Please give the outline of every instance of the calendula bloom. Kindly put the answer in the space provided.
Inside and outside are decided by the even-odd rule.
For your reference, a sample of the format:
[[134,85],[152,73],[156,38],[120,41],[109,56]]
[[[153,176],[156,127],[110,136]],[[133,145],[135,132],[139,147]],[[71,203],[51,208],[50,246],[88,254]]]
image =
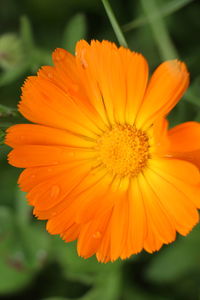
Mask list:
[[16,167],[25,168],[19,178],[19,184],[22,190],[26,192],[28,201],[34,208],[34,215],[41,219],[47,219],[47,230],[52,234],[59,234],[67,242],[78,240],[78,254],[86,259],[95,254],[100,262],[113,261],[120,257],[124,259],[144,249],[149,252],[157,251],[164,244],[168,244],[175,240],[176,232],[186,235],[199,220],[198,209],[200,205],[200,176],[198,168],[200,164],[200,124],[193,122],[186,123],[168,131],[165,117],[180,99],[188,86],[189,77],[185,64],[176,60],[166,61],[159,66],[148,81],[148,64],[143,56],[122,47],[118,48],[114,43],[93,41],[89,44],[83,40],[77,43],[75,57],[63,49],[57,49],[53,54],[54,66],[44,66],[36,76],[29,77],[24,84],[19,110],[25,118],[35,124],[16,125],[8,129],[6,143],[13,148],[9,155],[9,163]]

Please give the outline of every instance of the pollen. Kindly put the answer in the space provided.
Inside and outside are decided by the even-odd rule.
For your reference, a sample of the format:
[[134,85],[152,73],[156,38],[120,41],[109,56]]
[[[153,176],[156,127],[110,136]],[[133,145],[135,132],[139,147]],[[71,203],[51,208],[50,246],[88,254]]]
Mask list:
[[123,177],[127,176],[134,177],[140,173],[146,166],[149,158],[150,158],[149,149],[149,143],[147,134],[143,131],[137,128],[133,125],[118,125],[113,126],[109,131],[104,132],[102,136],[97,140],[97,144],[98,158],[101,164],[105,166],[110,173]]

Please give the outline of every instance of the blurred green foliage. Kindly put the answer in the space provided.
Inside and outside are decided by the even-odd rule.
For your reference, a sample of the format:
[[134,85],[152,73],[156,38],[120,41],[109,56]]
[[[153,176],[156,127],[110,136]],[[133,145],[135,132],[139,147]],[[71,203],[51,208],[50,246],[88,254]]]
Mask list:
[[[77,256],[75,243],[66,244],[58,237],[51,236],[45,231],[44,222],[35,221],[32,215],[31,208],[26,204],[25,196],[17,187],[17,178],[20,172],[7,164],[6,155],[9,150],[7,146],[1,146],[0,199],[0,299],[19,300],[23,299],[36,300],[65,300],[69,299],[90,300],[152,300],[200,300],[200,229],[198,225],[187,237],[178,237],[175,243],[164,247],[159,252],[152,255],[144,253],[134,256],[127,260],[104,265],[97,262],[95,258],[85,260]],[[57,47],[64,47],[73,53],[76,41],[82,39],[107,39],[117,42],[100,0],[20,0],[1,0],[0,5],[0,127],[0,143],[3,143],[5,129],[11,124],[26,122],[17,112],[16,108],[20,93],[20,88],[27,75],[35,74],[40,66],[51,64],[51,53]],[[152,70],[163,60],[178,56],[187,63],[191,76],[191,85],[183,99],[174,109],[169,117],[171,126],[185,121],[192,120],[200,121],[200,41],[199,37],[200,27],[200,2],[193,0],[143,0],[139,1],[129,0],[112,0],[110,2],[132,50],[141,52],[147,57]]]

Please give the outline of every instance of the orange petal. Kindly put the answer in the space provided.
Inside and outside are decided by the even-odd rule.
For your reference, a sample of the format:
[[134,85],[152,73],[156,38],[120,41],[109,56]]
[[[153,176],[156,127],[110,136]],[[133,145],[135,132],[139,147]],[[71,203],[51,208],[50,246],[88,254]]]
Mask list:
[[173,156],[175,158],[182,159],[193,163],[194,164],[200,169],[200,123],[196,122],[188,122],[181,124],[169,130],[168,134],[170,145],[169,154]]
[[95,254],[98,250],[98,249],[103,237],[109,221],[111,213],[111,210],[106,213],[106,214],[98,216],[89,222],[87,223],[82,225],[81,228],[77,246],[78,252],[79,255],[85,258],[87,258]]
[[[112,183],[113,179],[108,176],[104,170],[104,174],[98,169],[95,176],[91,174],[93,172],[87,172],[83,173],[83,167],[79,166],[78,167],[80,170],[77,176],[76,185],[74,189],[73,178],[73,173],[77,169],[71,170],[67,168],[66,178],[67,182],[65,185],[68,187],[64,188],[64,184],[62,190],[66,190],[66,192],[58,202],[58,206],[55,202],[54,210],[47,207],[52,204],[48,203],[46,206],[46,200],[42,201],[36,207],[34,212],[36,216],[42,219],[47,219],[51,218],[53,213],[54,218],[62,211],[71,203],[77,207],[77,211],[74,215],[74,223],[86,223],[111,209],[113,205],[117,191],[113,191],[114,188]],[[34,199],[34,194],[37,198],[39,194],[43,195],[44,192],[49,193],[50,187],[48,189],[48,181],[43,183],[44,187],[39,189],[40,185],[34,189],[32,189],[28,196],[29,200]],[[69,179],[67,174],[71,174]],[[35,194],[36,190],[38,193]],[[50,177],[49,181],[52,179]],[[55,178],[54,182],[57,180]],[[66,213],[67,216],[67,210]],[[58,218],[59,221],[59,215]]]
[[125,178],[120,180],[125,182],[121,183],[124,185],[125,189],[120,192],[120,189],[116,198],[115,204],[113,208],[112,216],[110,221],[111,223],[111,260],[113,261],[120,257],[122,253],[126,243],[127,238],[128,226],[128,212],[127,197],[127,193],[129,185],[129,178]]
[[174,158],[178,158],[179,159],[188,161],[192,163],[198,167],[200,170],[200,150],[196,150],[196,151],[187,152],[177,153],[172,153],[172,155]]
[[175,239],[176,235],[175,227],[172,220],[163,206],[160,200],[157,195],[152,189],[148,182],[148,179],[145,173],[140,175],[138,179],[141,192],[146,212],[146,216],[148,224],[148,233],[145,240],[144,245],[145,249],[150,252],[154,251],[159,250],[163,243],[167,244],[171,242]]
[[158,118],[154,123],[152,127],[147,131],[147,135],[150,137],[152,137],[152,142],[150,139],[149,142],[151,145],[151,154],[158,155],[162,156],[166,154],[169,148],[168,128],[168,122],[166,118]]
[[19,104],[19,111],[29,120],[33,122],[52,127],[69,130],[81,135],[85,135],[92,138],[96,138],[97,134],[101,132],[96,125],[93,120],[88,117],[85,113],[80,110],[80,107],[78,107],[66,92],[59,88],[59,87],[49,80],[41,77],[29,77],[26,81],[22,90],[22,100]]
[[187,123],[180,124],[169,130],[168,135],[169,133],[170,143],[170,148],[172,152],[191,152],[200,149],[200,123],[196,122],[185,122]]
[[146,60],[140,55],[122,47],[118,48],[112,43],[105,41],[101,43],[97,41],[92,41],[90,46],[85,41],[81,41],[77,44],[76,53],[78,62],[80,66],[82,66],[83,79],[87,79],[89,83],[88,97],[90,97],[92,102],[98,109],[103,118],[107,117],[108,123],[113,124],[116,122],[120,122],[122,124],[126,122],[134,123],[136,113],[142,101],[146,87],[148,76],[148,66]]
[[80,231],[80,227],[82,227],[78,224],[74,223],[71,227],[68,228],[65,232],[61,234],[62,239],[66,241],[66,242],[70,242],[73,241],[78,238]]
[[106,43],[104,47],[100,42],[93,42],[91,47],[86,41],[79,41],[76,46],[76,55],[77,61],[82,79],[87,88],[87,94],[91,101],[99,112],[104,122],[110,123],[114,123],[113,107],[112,100],[110,97],[109,85],[107,81],[107,71],[110,76],[109,68],[110,64],[109,60],[113,51],[117,49],[115,45],[111,43]]
[[28,192],[37,185],[53,177],[55,178],[60,174],[64,172],[65,172],[67,177],[69,173],[70,175],[70,170],[74,168],[74,169],[78,170],[80,169],[82,164],[79,162],[72,162],[70,163],[60,164],[52,166],[32,167],[26,168],[28,169],[23,170],[19,177],[18,182],[18,183],[20,187],[24,192]]
[[77,190],[79,195],[74,195],[77,206],[78,207],[75,219],[77,223],[85,223],[96,217],[105,213],[112,208],[119,194],[119,180],[115,179],[104,171],[102,170],[104,172],[100,172],[94,176],[89,177],[78,186]]
[[176,60],[168,61],[161,64],[155,71],[152,76],[147,89],[144,99],[143,103],[137,116],[136,124],[138,128],[146,129],[151,126],[157,118],[166,116],[169,112],[176,104],[180,99],[186,90],[188,86],[189,82],[189,75],[186,68],[185,64]]
[[148,205],[144,191],[142,192],[143,185],[141,181],[140,177],[135,181],[138,181],[138,187],[140,192],[140,198],[143,204],[143,208],[145,217],[146,229],[145,236],[143,236],[143,248],[148,252],[152,253],[152,252],[160,249],[162,245],[162,241],[155,228],[155,226],[153,222],[152,217],[150,214],[149,208]]
[[95,146],[93,141],[83,137],[84,136],[75,135],[71,133],[66,130],[58,129],[50,127],[32,124],[19,124],[13,126],[8,129],[5,141],[6,144],[12,147],[15,147],[21,145],[52,145],[56,146],[56,145],[73,147],[84,148],[84,147],[89,148]]
[[75,148],[70,148],[62,146],[54,146],[32,145],[25,145],[23,146],[19,146],[15,148],[9,153],[8,158],[10,164],[17,167],[22,168],[32,167],[49,166],[56,165],[68,162],[86,160],[91,159],[93,155],[92,151]]
[[[61,228],[59,224],[61,218],[66,219],[66,226],[68,226],[68,215],[69,205],[74,212],[73,217],[71,216],[69,217],[73,219],[73,223],[87,223],[91,218],[98,217],[102,210],[101,207],[107,205],[107,202],[100,196],[104,195],[108,187],[110,178],[107,179],[106,172],[105,170],[97,169],[95,173],[89,172],[88,176],[85,175],[82,180],[77,180],[73,180],[70,188],[70,178],[69,183],[68,191],[64,198],[62,202],[64,202],[62,206],[63,210],[60,212],[55,214],[55,216],[49,220],[48,225],[49,230],[55,233],[53,228],[56,228],[58,223],[60,232],[56,233],[60,233],[66,230],[64,220]],[[90,215],[90,207],[97,197],[99,204],[100,205],[96,206],[96,215]],[[79,211],[80,206],[84,211],[84,206],[88,204],[89,201],[90,206],[88,206],[89,212],[88,210],[89,217],[86,215],[81,218]],[[38,202],[38,207],[40,204],[40,211],[43,205],[41,200],[41,203]],[[66,208],[64,208],[64,203],[66,203]],[[73,173],[76,174],[76,168]],[[75,182],[78,184],[74,187]],[[63,183],[63,187],[65,190],[64,183]],[[70,177],[72,176],[70,171]],[[105,179],[106,181],[107,184],[105,184]]]
[[[190,164],[183,162],[182,164],[182,168],[177,168],[181,166],[180,161],[173,160],[169,160],[161,159],[156,162],[153,159],[151,164],[147,170],[146,169],[145,175],[148,180],[149,184],[154,192],[160,200],[162,206],[171,219],[177,231],[183,235],[186,235],[199,220],[199,216],[194,203],[193,199],[193,195],[188,195],[188,187],[186,182],[184,181],[186,177],[194,177],[196,173],[196,168]],[[178,171],[177,179],[180,177],[182,184],[176,185],[176,181],[173,180],[173,174],[176,174],[177,169]],[[168,169],[169,175],[164,171],[167,167]],[[193,194],[195,193],[197,186],[195,186],[194,189]],[[181,170],[184,174],[181,178]],[[198,194],[199,196],[199,189]],[[192,184],[191,187],[192,190]]]
[[77,66],[75,57],[64,49],[59,48],[54,51],[52,55],[55,67],[46,66],[41,68],[38,73],[38,76],[47,79],[63,90],[66,94],[70,95],[70,97],[86,115],[96,123],[104,128],[106,124],[103,124],[98,112],[95,107],[91,104],[87,94],[85,87],[86,83],[81,81],[79,71]]
[[78,165],[78,169],[73,167],[71,168],[67,167],[64,171],[40,183],[31,189],[27,195],[30,204],[35,206],[37,210],[47,210],[55,206],[68,196],[73,189],[77,186],[79,182],[89,174],[90,168],[88,168],[87,163],[83,165]]
[[103,236],[100,244],[96,253],[97,261],[105,263],[111,261],[111,222],[108,222],[108,223],[107,227]]
[[134,52],[120,46],[119,50],[120,56],[122,63],[123,74],[125,83],[126,95],[125,104],[122,97],[121,102],[117,102],[118,106],[115,109],[120,111],[125,110],[124,115],[125,113],[125,122],[130,124],[134,124],[139,109],[143,101],[143,99],[146,89],[148,81],[148,64],[145,58],[141,54]]
[[191,199],[191,202],[194,203],[195,207],[200,208],[200,200],[199,196],[200,188],[200,178],[198,169],[192,164],[186,161],[183,161],[175,159],[172,160],[168,159],[162,159],[162,161],[158,159],[152,161],[151,164],[153,168],[158,170],[159,174],[160,174],[171,182],[173,181],[174,184],[180,192],[181,191],[187,198]]
[[52,216],[48,221],[46,225],[46,228],[49,233],[54,234],[62,234],[67,231],[70,230],[71,226],[73,226],[75,222],[74,221],[74,217],[78,206],[74,205],[74,202],[68,203],[70,202],[63,201],[65,204],[65,208],[61,211],[60,211],[58,215],[54,216],[53,214]]
[[143,248],[144,246],[144,241],[146,237],[147,233],[147,222],[146,213],[142,196],[139,185],[137,180],[134,179],[130,181],[130,184],[128,192],[128,198],[126,202],[128,206],[128,213],[127,217],[128,223],[128,231],[126,245],[126,249],[123,250],[122,254],[122,258],[125,258],[130,256],[130,255],[139,253]]
[[[54,69],[55,71],[56,76],[52,78],[51,73],[49,77],[56,81],[57,84],[61,86],[64,90],[69,91],[69,87],[70,88],[70,92],[73,88],[74,92],[79,92],[83,88],[79,85],[80,81],[80,77],[78,71],[77,73],[76,57],[64,49],[60,48],[58,48],[53,52],[52,56],[55,67]],[[44,72],[49,78],[48,70],[44,70]],[[82,97],[84,96],[83,94]]]

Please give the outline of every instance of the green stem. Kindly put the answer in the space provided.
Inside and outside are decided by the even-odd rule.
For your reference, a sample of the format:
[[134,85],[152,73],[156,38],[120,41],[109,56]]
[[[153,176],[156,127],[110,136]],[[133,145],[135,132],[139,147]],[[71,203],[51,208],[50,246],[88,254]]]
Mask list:
[[102,2],[103,4],[109,19],[115,33],[120,45],[125,46],[123,47],[128,47],[128,45],[125,38],[119,25],[113,12],[108,0],[102,0]]
[[[143,10],[148,20],[151,27],[154,38],[158,48],[161,56],[163,60],[173,59],[178,57],[178,54],[171,40],[170,36],[166,27],[165,23],[160,15],[160,11],[155,0],[147,0],[149,1],[144,0],[140,0],[142,5]],[[155,13],[158,17],[155,19],[154,17]]]
[[[164,4],[157,12],[155,12],[151,15],[152,19],[156,19],[160,17],[165,17],[172,14],[181,9],[190,3],[194,1],[195,0],[174,0]],[[139,27],[147,24],[148,22],[148,21],[147,17],[143,16],[141,16],[136,19],[122,26],[122,30],[125,32],[132,30]]]

